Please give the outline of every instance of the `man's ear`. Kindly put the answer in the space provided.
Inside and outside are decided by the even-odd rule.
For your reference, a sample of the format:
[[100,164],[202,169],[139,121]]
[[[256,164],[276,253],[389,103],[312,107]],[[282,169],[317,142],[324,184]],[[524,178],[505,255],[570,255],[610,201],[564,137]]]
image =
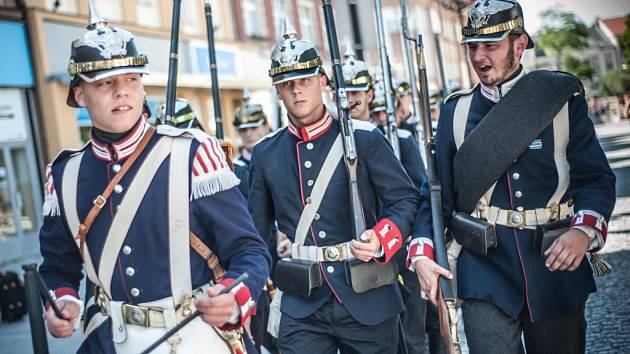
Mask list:
[[320,74],[319,77],[320,82],[320,86],[321,90],[325,90],[329,83],[328,77],[326,75],[322,74]]
[[374,97],[374,92],[371,88],[370,90],[368,90],[366,95],[367,101],[367,103],[373,102],[372,101]]
[[86,103],[84,97],[83,92],[79,84],[73,88],[73,90],[74,98],[76,103],[81,107],[86,107]]
[[526,49],[528,43],[528,39],[527,35],[523,34],[522,34],[516,38],[514,42],[514,51],[516,58],[521,58],[523,54]]

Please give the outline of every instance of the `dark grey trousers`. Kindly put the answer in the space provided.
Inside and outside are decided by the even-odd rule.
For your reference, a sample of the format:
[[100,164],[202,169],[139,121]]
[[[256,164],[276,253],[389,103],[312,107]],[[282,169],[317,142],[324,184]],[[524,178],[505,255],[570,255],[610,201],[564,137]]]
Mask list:
[[577,312],[559,315],[548,319],[532,322],[528,312],[525,308],[518,319],[513,319],[489,302],[477,300],[465,300],[462,306],[462,312],[467,343],[471,354],[495,354],[525,353],[521,339],[521,335],[523,335],[527,354],[580,354],[585,352],[586,323],[583,309]]

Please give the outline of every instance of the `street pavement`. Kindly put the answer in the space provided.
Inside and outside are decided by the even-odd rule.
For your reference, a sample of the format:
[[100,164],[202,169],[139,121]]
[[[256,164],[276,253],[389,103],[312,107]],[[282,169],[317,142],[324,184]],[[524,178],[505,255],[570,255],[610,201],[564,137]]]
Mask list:
[[[617,190],[618,200],[609,227],[609,234],[606,245],[602,251],[602,257],[614,268],[612,273],[596,279],[598,287],[597,293],[591,295],[587,302],[585,312],[588,324],[586,353],[605,354],[630,353],[630,151],[630,123],[626,122],[596,126],[598,136],[617,178]],[[0,354],[33,354],[28,320],[25,316],[22,320],[14,323],[0,323]],[[48,336],[48,342],[51,354],[61,354],[74,353],[81,340],[81,335],[77,333],[68,339],[58,339]],[[459,333],[463,343],[463,353],[468,353],[462,328]],[[18,264],[8,264],[4,268],[21,272]],[[23,263],[40,261],[38,258],[21,261]]]

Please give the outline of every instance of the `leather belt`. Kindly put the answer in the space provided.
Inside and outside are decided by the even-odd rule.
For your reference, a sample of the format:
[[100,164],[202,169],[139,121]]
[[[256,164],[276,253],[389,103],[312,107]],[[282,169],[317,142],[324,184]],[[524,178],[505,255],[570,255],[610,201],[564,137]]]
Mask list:
[[[144,327],[165,328],[164,309],[159,307],[137,305],[126,303],[122,303],[122,314],[125,324],[134,325]],[[96,302],[100,305],[101,313],[111,317],[112,313],[109,299],[101,294],[102,290],[99,286],[97,293]],[[193,291],[192,298],[197,299],[205,296],[206,292],[210,285],[205,285]],[[185,318],[184,309],[180,304],[175,307],[178,317]],[[191,301],[189,314],[195,311],[195,306],[194,301]]]
[[316,246],[308,246],[293,244],[291,258],[315,262],[322,262],[345,261],[355,258],[354,257],[350,250],[350,242],[343,243],[331,246],[324,246],[320,247]]
[[487,206],[480,210],[480,218],[487,220],[491,224],[519,228],[536,229],[536,226],[558,220],[573,216],[573,202],[569,202],[549,207],[520,211],[502,209],[492,206]]

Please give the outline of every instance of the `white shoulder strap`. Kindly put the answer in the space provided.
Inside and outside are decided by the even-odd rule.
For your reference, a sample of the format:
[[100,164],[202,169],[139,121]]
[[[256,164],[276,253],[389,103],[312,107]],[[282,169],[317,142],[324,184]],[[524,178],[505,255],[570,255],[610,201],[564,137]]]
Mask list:
[[473,95],[469,94],[460,97],[457,102],[454,113],[453,118],[453,134],[454,140],[458,150],[462,144],[464,140],[466,126]]
[[133,180],[130,184],[121,202],[120,207],[121,212],[117,212],[114,218],[105,242],[100,259],[98,274],[106,294],[111,297],[111,282],[118,253],[126,237],[132,222],[139,208],[141,202],[148,188],[158,169],[171,151],[171,146],[173,142],[173,138],[164,135],[151,150],[143,162]]
[[294,244],[295,246],[304,244],[309,229],[313,219],[320,205],[328,185],[337,166],[343,156],[343,147],[341,134],[339,134],[331,147],[314,184],[310,197],[311,199],[311,203],[305,206],[299,220],[296,230]]
[[189,197],[190,193],[188,180],[190,172],[189,161],[190,146],[193,139],[178,138],[173,141],[171,153],[168,190],[169,200],[168,210],[169,218],[169,239],[170,279],[172,292],[175,305],[180,303],[185,295],[192,296],[192,282],[190,266],[189,223]]
[[[75,240],[78,249],[80,252],[80,242],[75,238],[78,234],[80,223],[77,208],[77,198],[78,176],[83,153],[82,152],[70,158],[64,169],[62,181],[62,197],[65,217],[72,236]],[[87,275],[90,280],[95,284],[102,287],[101,283],[97,275],[88,247],[84,247],[83,257]]]
[[547,204],[547,207],[558,205],[561,199],[566,192],[569,185],[570,179],[569,173],[570,169],[566,154],[567,147],[569,140],[569,134],[570,130],[569,119],[568,102],[567,102],[553,120],[554,144],[554,160],[558,176],[558,183],[555,191]]

